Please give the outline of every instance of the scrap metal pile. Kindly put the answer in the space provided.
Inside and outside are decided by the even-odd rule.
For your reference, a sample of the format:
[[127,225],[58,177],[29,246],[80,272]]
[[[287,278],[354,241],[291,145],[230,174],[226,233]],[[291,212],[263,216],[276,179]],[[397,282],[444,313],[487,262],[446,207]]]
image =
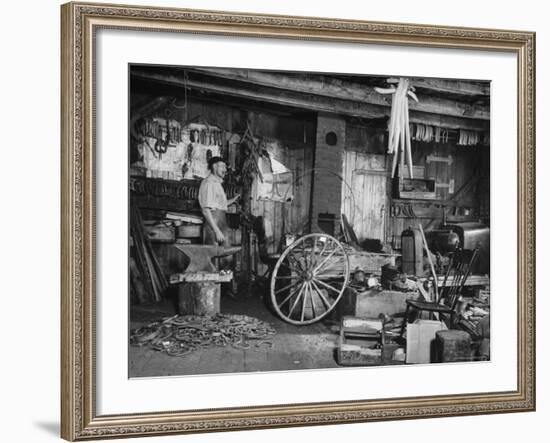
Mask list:
[[257,340],[254,347],[259,348],[263,346],[272,347],[272,342],[265,340],[275,335],[275,330],[269,323],[244,315],[230,315],[218,314],[213,316],[178,315],[161,320],[131,331],[130,343],[135,346],[148,346],[156,350],[161,351],[173,356],[183,356],[191,353],[199,349],[214,346],[230,346],[240,349],[248,349],[252,347],[250,340]]

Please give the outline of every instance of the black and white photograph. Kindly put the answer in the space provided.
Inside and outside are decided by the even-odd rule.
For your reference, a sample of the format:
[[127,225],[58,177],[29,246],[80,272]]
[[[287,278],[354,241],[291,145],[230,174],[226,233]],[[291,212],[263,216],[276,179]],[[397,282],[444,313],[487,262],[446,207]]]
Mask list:
[[130,378],[418,364],[465,362],[476,364],[491,360],[490,323],[490,146],[490,81],[320,72],[267,71],[232,68],[130,64],[129,69],[129,237],[128,306],[130,316],[128,373]]
[[403,438],[409,443],[537,442],[548,430],[550,384],[544,376],[550,369],[545,337],[550,336],[550,298],[545,296],[545,252],[550,244],[549,176],[546,121],[550,120],[550,50],[550,30],[544,3],[527,0],[511,7],[471,1],[452,8],[434,0],[381,2],[280,0],[135,0],[119,3],[106,0],[34,0],[8,3],[3,26],[3,167],[1,177],[3,226],[1,292],[3,296],[2,441],[17,443],[133,439],[137,442],[247,443],[384,441]]

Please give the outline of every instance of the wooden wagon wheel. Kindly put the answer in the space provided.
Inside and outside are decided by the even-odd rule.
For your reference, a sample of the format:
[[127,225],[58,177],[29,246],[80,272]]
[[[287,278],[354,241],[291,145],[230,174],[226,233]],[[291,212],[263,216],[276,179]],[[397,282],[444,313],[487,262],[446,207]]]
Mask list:
[[301,237],[293,243],[284,251],[274,267],[271,278],[271,301],[276,312],[284,320],[295,325],[306,325],[319,321],[333,309],[342,296],[349,280],[349,259],[342,244],[334,238],[325,234],[314,233]]

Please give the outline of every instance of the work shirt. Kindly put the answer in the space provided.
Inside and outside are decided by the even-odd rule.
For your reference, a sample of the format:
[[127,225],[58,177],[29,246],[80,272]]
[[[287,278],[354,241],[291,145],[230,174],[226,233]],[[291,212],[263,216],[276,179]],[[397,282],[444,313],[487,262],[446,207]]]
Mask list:
[[228,205],[226,194],[222,186],[222,179],[210,173],[207,177],[202,180],[199,190],[198,199],[201,208],[217,209],[218,210],[227,211]]

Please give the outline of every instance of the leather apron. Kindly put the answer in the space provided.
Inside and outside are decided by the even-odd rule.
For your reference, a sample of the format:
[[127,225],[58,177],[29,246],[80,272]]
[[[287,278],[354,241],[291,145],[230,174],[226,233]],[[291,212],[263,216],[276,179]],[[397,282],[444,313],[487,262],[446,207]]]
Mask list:
[[[209,209],[215,222],[224,235],[225,237],[225,241],[222,246],[228,247],[230,246],[229,239],[229,229],[227,224],[226,215],[226,211],[218,209]],[[218,242],[216,240],[216,235],[214,231],[207,222],[205,222],[203,232],[203,243],[209,245],[218,245]]]
[[[212,245],[218,245],[226,247],[230,247],[229,236],[229,229],[226,218],[226,211],[218,209],[210,209],[213,218],[217,225],[224,235],[225,239],[224,243],[220,245],[216,240],[216,236],[214,231],[207,222],[204,223],[203,234],[203,244]],[[232,268],[233,260],[234,262],[233,256],[227,256],[226,257],[222,257],[215,259],[219,270]]]

